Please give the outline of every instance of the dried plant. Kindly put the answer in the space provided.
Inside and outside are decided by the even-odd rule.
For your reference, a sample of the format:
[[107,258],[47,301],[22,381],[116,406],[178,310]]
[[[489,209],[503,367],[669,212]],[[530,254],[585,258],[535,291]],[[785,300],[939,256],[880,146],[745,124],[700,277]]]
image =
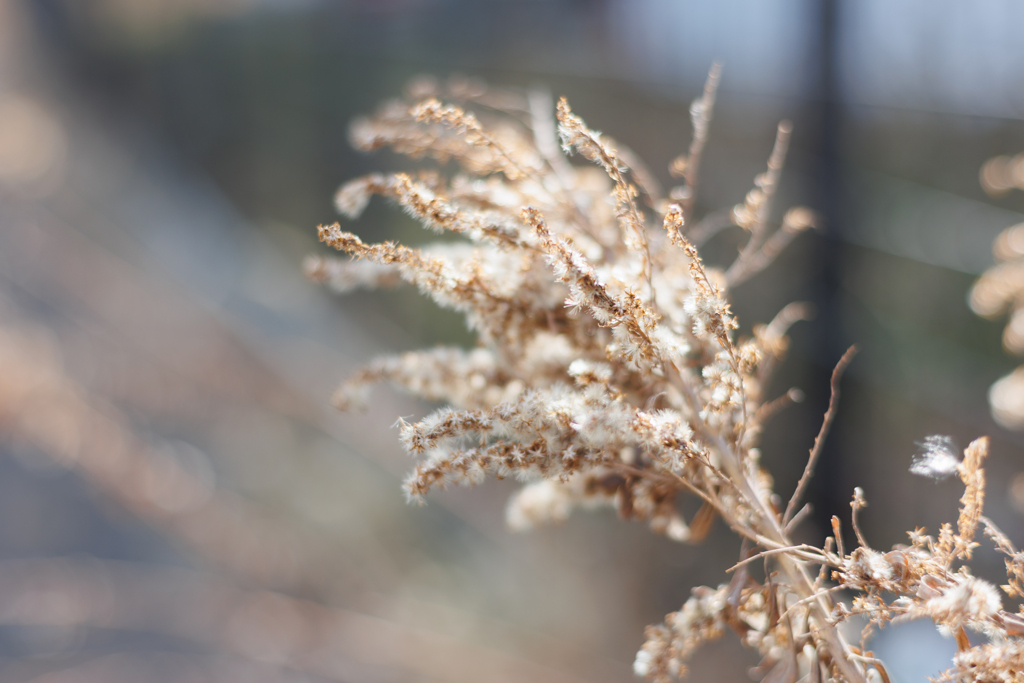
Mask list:
[[[993,243],[993,255],[998,263],[986,270],[975,284],[970,294],[970,304],[975,313],[986,318],[997,318],[1009,313],[1010,318],[1003,332],[1003,345],[1005,350],[1016,355],[1024,355],[1024,224],[1018,224],[1005,229]],[[1000,380],[991,387],[989,399],[994,418],[1001,424],[1012,429],[1024,429],[1024,365]],[[1000,156],[989,160],[983,165],[980,174],[981,186],[991,196],[999,196],[1016,189],[1024,189],[1024,154],[1013,157]]]
[[[792,543],[792,531],[809,510],[800,504],[835,412],[840,376],[854,354],[847,352],[832,377],[832,401],[796,489],[784,506],[760,461],[758,443],[766,420],[792,397],[766,397],[766,380],[787,349],[786,328],[807,314],[795,303],[742,339],[728,300],[730,290],[768,265],[795,235],[817,222],[811,210],[793,207],[775,224],[772,209],[792,128],[781,122],[767,167],[745,199],[726,214],[694,215],[694,195],[720,73],[714,66],[702,97],[690,108],[695,137],[689,151],[672,162],[670,172],[684,183],[666,194],[632,152],[588,127],[563,98],[555,105],[545,93],[495,91],[475,82],[418,80],[409,87],[409,102],[394,101],[352,127],[352,140],[361,151],[389,147],[400,153],[458,165],[451,179],[433,171],[372,175],[349,182],[336,195],[337,208],[350,219],[360,215],[373,194],[387,197],[433,232],[452,232],[463,238],[416,249],[390,242],[367,244],[337,224],[319,227],[320,241],[352,257],[344,261],[311,256],[307,272],[340,291],[410,282],[442,306],[463,313],[479,341],[475,349],[435,348],[379,359],[343,383],[334,399],[340,409],[363,406],[370,385],[381,381],[446,406],[412,425],[400,420],[401,445],[420,461],[403,485],[410,501],[421,502],[432,489],[514,476],[524,484],[507,506],[507,523],[518,530],[567,518],[575,507],[610,506],[678,542],[699,543],[717,515],[744,540],[742,555],[727,584],[701,588],[661,625],[649,627],[633,669],[653,682],[685,676],[687,661],[699,645],[731,631],[764,658],[755,672],[769,682],[889,680],[884,666],[864,647],[871,630],[893,621],[927,617],[956,638],[960,651],[941,681],[1024,681],[1024,617],[1004,611],[997,587],[972,576],[967,568],[980,524],[1008,557],[1009,596],[1020,597],[1024,558],[983,515],[985,438],[970,444],[962,461],[941,437],[927,440],[913,470],[931,477],[957,473],[966,486],[957,527],[944,525],[935,540],[919,529],[910,533],[910,544],[884,552],[871,548],[858,527],[857,512],[867,504],[859,488],[851,504],[858,547],[846,552],[838,518],[823,548]],[[704,264],[697,250],[711,235],[733,224],[747,233],[736,260],[723,269]],[[867,620],[861,642],[855,645],[839,627],[857,614]],[[691,520],[681,516],[677,502],[688,495],[703,503]],[[766,566],[763,582],[746,571],[754,560]],[[983,634],[985,643],[972,646],[967,630]],[[574,154],[592,165],[571,165]]]

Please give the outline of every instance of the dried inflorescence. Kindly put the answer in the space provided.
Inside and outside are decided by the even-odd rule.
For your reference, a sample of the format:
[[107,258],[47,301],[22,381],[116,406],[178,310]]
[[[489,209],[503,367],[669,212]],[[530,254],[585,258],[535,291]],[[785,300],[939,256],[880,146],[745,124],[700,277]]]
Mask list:
[[[981,316],[994,319],[1009,313],[1009,320],[1003,332],[1003,345],[1005,350],[1016,355],[1024,355],[1024,223],[1006,228],[993,243],[993,254],[997,263],[984,272],[971,290],[970,305],[974,312]],[[994,419],[1010,429],[1024,429],[1024,365],[999,380],[990,388],[989,399]],[[980,178],[983,189],[992,196],[1002,195],[1014,189],[1024,189],[1024,154],[1011,157],[1002,156],[991,159],[981,168]]]
[[[955,637],[958,647],[952,666],[934,680],[941,682],[999,682],[1024,680],[1024,612],[1004,611],[999,589],[995,585],[973,576],[964,562],[971,558],[979,526],[993,540],[997,549],[1006,555],[1007,584],[1001,588],[1007,596],[1017,599],[1024,597],[1024,553],[1019,552],[993,522],[982,515],[985,486],[983,462],[988,453],[988,438],[982,438],[970,443],[954,470],[965,486],[956,528],[948,524],[942,526],[936,540],[919,529],[909,534],[910,545],[895,547],[885,554],[871,549],[857,531],[862,545],[847,556],[831,556],[827,561],[838,570],[833,574],[841,586],[859,591],[850,608],[839,604],[832,618],[838,621],[859,613],[869,617],[868,631],[874,626],[883,626],[890,621],[928,617],[945,633]],[[925,450],[946,449],[949,438],[932,436]],[[967,631],[981,635],[989,641],[972,646]],[[944,452],[933,459],[945,471],[950,453]],[[859,495],[854,498],[854,512],[864,504]],[[920,471],[928,477],[935,473]]]
[[[772,209],[791,133],[789,122],[780,123],[766,171],[738,206],[695,220],[693,199],[720,72],[714,67],[702,97],[691,108],[695,138],[688,153],[673,161],[670,172],[685,182],[666,194],[633,153],[588,127],[563,98],[556,104],[544,92],[514,93],[459,80],[444,86],[425,78],[410,86],[411,102],[389,102],[375,117],[354,123],[351,139],[363,151],[388,146],[402,154],[456,163],[460,170],[450,179],[432,171],[372,175],[346,183],[335,198],[340,212],[354,219],[376,194],[395,202],[430,230],[454,233],[463,239],[415,249],[389,242],[369,245],[337,225],[319,227],[320,241],[351,256],[350,261],[313,257],[306,266],[313,277],[342,291],[408,281],[439,304],[463,314],[479,341],[476,349],[438,348],[378,359],[341,386],[335,401],[343,409],[364,405],[370,384],[383,381],[446,406],[416,423],[399,422],[401,443],[419,462],[403,485],[409,500],[421,502],[432,489],[516,476],[524,485],[508,504],[508,523],[517,530],[566,519],[574,508],[606,504],[679,542],[699,542],[717,515],[744,539],[744,555],[727,585],[696,588],[684,607],[649,629],[634,670],[654,682],[685,675],[687,659],[700,644],[732,631],[764,657],[756,672],[772,681],[865,681],[887,675],[882,664],[844,638],[837,625],[852,614],[867,614],[872,624],[926,616],[958,637],[962,651],[947,680],[970,680],[986,648],[997,648],[1006,662],[1019,660],[1017,634],[994,588],[953,564],[969,559],[982,512],[984,440],[970,445],[962,462],[942,440],[928,439],[915,470],[934,476],[957,473],[968,487],[957,529],[943,527],[937,541],[915,531],[911,545],[884,553],[871,549],[857,527],[856,512],[866,504],[859,488],[852,503],[859,547],[846,554],[839,528],[824,548],[793,545],[789,534],[808,509],[799,505],[834,413],[840,373],[853,355],[847,353],[833,377],[833,400],[795,493],[782,510],[770,475],[760,466],[758,444],[764,423],[793,393],[773,400],[763,394],[768,375],[786,349],[786,328],[806,315],[806,307],[791,304],[749,338],[739,338],[728,291],[768,265],[794,236],[817,222],[808,208],[791,209],[775,224]],[[735,261],[723,269],[704,264],[697,250],[703,242],[730,224],[748,233]],[[703,502],[699,512],[687,521],[677,505],[687,495]],[[1020,556],[1010,549],[1011,587],[1021,588]],[[963,629],[979,630],[990,643],[971,648]],[[746,572],[753,559],[766,563],[764,582]],[[856,595],[848,604],[834,601],[839,589]],[[571,165],[574,153],[592,165]]]

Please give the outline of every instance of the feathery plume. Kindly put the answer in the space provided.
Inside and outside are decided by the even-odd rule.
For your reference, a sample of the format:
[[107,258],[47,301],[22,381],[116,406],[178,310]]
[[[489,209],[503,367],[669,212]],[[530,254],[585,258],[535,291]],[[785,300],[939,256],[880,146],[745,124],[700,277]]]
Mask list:
[[[866,615],[869,630],[897,619],[927,617],[962,645],[957,661],[941,680],[1019,680],[995,677],[968,679],[962,671],[1006,672],[1019,658],[1024,622],[1006,613],[996,589],[967,570],[979,524],[1009,557],[1010,589],[1021,594],[1021,555],[982,517],[987,439],[973,441],[961,460],[946,437],[926,437],[910,471],[935,478],[957,474],[966,487],[957,526],[943,525],[936,540],[915,529],[908,544],[883,552],[870,547],[856,519],[867,499],[858,487],[851,504],[858,545],[847,554],[837,517],[824,548],[795,545],[790,536],[807,509],[797,510],[835,412],[841,373],[853,356],[848,351],[832,375],[833,398],[797,489],[783,511],[760,459],[759,441],[766,419],[799,395],[793,390],[775,399],[764,394],[771,370],[785,352],[788,325],[810,316],[808,305],[793,304],[743,338],[730,305],[730,290],[768,266],[794,237],[819,222],[813,211],[796,206],[773,224],[773,205],[793,127],[780,122],[766,172],[756,177],[753,190],[731,210],[694,218],[694,192],[721,72],[715,64],[702,97],[692,107],[693,143],[669,171],[686,182],[664,201],[656,181],[633,154],[587,126],[562,98],[551,113],[551,98],[540,92],[502,94],[477,84],[418,80],[408,89],[420,102],[387,104],[374,118],[355,122],[351,137],[365,151],[388,145],[402,154],[457,162],[461,170],[449,180],[430,172],[367,176],[344,185],[335,200],[341,213],[355,218],[377,194],[399,205],[428,230],[451,232],[460,242],[415,249],[389,242],[370,245],[336,225],[320,226],[320,240],[354,259],[345,263],[313,258],[306,267],[311,276],[341,291],[410,282],[440,305],[462,313],[478,336],[477,349],[438,348],[378,359],[349,379],[335,395],[339,408],[364,406],[369,385],[381,381],[445,406],[413,423],[400,422],[400,442],[418,462],[403,485],[408,500],[422,503],[434,489],[513,477],[524,484],[506,507],[507,524],[517,531],[566,520],[576,508],[609,506],[677,542],[699,543],[716,517],[744,539],[744,553],[728,585],[694,588],[690,600],[649,629],[633,666],[636,674],[658,683],[685,676],[686,664],[700,645],[731,632],[764,658],[755,672],[767,681],[828,680],[858,683],[888,678],[884,664],[850,643],[838,625],[854,615]],[[732,264],[706,266],[697,248],[704,239],[734,224],[749,235]],[[676,507],[685,496],[700,500],[700,512],[686,521]],[[766,562],[765,580],[755,580],[745,569],[754,559]],[[991,642],[972,647],[966,630],[984,634]],[[577,154],[599,167],[573,166],[565,155]],[[987,298],[998,309],[1012,287]],[[1023,240],[1008,235],[1004,252]],[[467,109],[489,98],[479,115]]]

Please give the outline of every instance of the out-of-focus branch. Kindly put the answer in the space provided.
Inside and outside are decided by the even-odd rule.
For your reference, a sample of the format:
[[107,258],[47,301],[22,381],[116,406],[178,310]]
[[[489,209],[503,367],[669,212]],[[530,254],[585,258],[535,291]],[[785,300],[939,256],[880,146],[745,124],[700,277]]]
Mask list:
[[454,682],[539,680],[548,683],[578,683],[581,679],[502,651],[447,636],[439,632],[349,610],[329,607],[263,590],[244,590],[211,575],[179,568],[158,568],[126,563],[67,559],[10,561],[0,563],[0,624],[7,626],[47,625],[56,627],[118,629],[156,633],[183,639],[222,654],[259,662],[282,671],[292,670],[339,681],[376,679],[384,674],[421,677]]
[[[240,497],[216,487],[210,467],[194,452],[183,457],[167,444],[159,445],[139,437],[115,409],[88,395],[62,371],[55,343],[44,330],[8,324],[0,328],[0,429],[29,442],[59,464],[73,469],[101,492],[146,521],[166,531],[213,563],[270,586],[297,586],[311,576],[303,568],[319,566],[315,552],[294,533],[271,520]],[[336,574],[332,583],[342,579]]]
[[721,78],[722,64],[716,61],[710,68],[702,97],[694,101],[690,111],[693,130],[693,135],[688,153],[685,157],[680,157],[675,160],[670,168],[674,175],[679,175],[685,180],[684,194],[681,201],[685,222],[689,222],[692,218],[700,167],[703,151],[707,141],[718,87]]

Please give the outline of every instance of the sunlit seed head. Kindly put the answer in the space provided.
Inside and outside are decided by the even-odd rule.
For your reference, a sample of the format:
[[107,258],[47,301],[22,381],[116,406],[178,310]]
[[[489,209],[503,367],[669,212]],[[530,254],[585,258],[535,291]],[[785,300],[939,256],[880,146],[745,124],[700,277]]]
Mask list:
[[916,475],[932,478],[937,481],[945,479],[957,472],[961,460],[957,454],[959,450],[952,438],[948,436],[938,435],[933,435],[925,438],[923,442],[917,444],[921,450],[913,457],[910,472]]

